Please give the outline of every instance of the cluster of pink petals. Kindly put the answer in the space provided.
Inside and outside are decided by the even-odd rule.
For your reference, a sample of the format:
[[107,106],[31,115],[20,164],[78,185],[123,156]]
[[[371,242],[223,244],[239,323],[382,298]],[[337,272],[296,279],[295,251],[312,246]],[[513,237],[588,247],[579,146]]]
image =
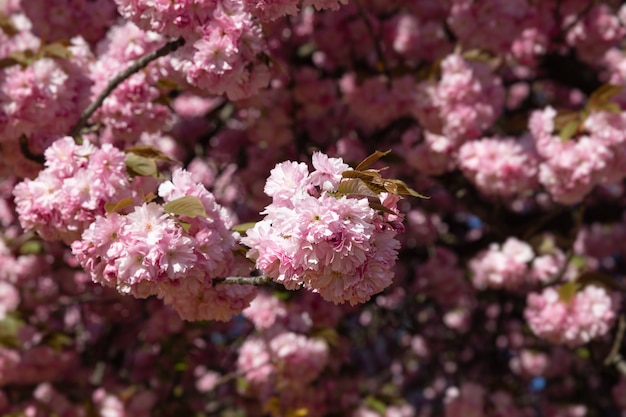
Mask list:
[[620,180],[626,176],[625,164],[626,158],[626,113],[596,112],[588,116],[582,125],[584,133],[564,141],[554,132],[556,112],[553,108],[549,107],[541,111],[535,111],[530,117],[529,128],[535,142],[535,146],[540,157],[539,180],[557,203],[572,204],[579,202],[598,184],[612,183]]
[[368,78],[360,85],[356,85],[356,74],[348,74],[341,80],[340,85],[345,101],[348,105],[350,110],[356,117],[360,125],[366,132],[381,128],[389,124],[393,120],[403,116],[408,116],[414,99],[415,83],[411,77],[394,78],[392,82],[382,76]]
[[483,290],[487,288],[498,289],[505,289],[511,291],[523,290],[539,282],[548,282],[554,279],[563,265],[565,257],[558,247],[537,255],[529,244],[513,237],[509,237],[503,244],[492,243],[487,250],[481,251],[469,261],[469,267],[472,274],[472,282],[477,289]]
[[[130,294],[140,298],[156,295],[174,308],[184,320],[229,320],[233,314],[243,310],[255,295],[254,287],[233,285],[213,286],[213,278],[227,276],[234,271],[234,259],[235,237],[229,229],[229,220],[224,211],[205,188],[193,182],[189,173],[180,169],[173,172],[172,181],[164,182],[159,188],[159,195],[167,203],[185,196],[196,196],[202,203],[207,215],[190,218],[184,216],[179,219],[165,212],[162,206],[155,203],[148,203],[134,208],[132,214],[124,215],[113,212],[97,218],[83,234],[81,240],[74,242],[71,249],[83,268],[90,273],[93,280],[103,285],[115,288],[121,293]],[[180,221],[187,223],[185,228]]]
[[21,2],[22,9],[33,24],[33,32],[43,39],[50,42],[67,40],[75,36],[81,36],[88,42],[92,44],[100,40],[105,35],[107,28],[114,23],[117,16],[115,4],[109,0],[30,0]]
[[534,190],[538,184],[538,159],[532,143],[526,136],[520,139],[492,137],[467,142],[460,147],[458,154],[458,164],[464,175],[472,181],[481,192],[490,195],[508,196],[521,194]]
[[423,127],[432,132],[446,136],[451,140],[459,142],[478,137],[495,122],[500,113],[504,103],[504,90],[500,79],[494,75],[488,65],[482,62],[468,60],[456,53],[447,56],[441,63],[441,79],[437,82],[428,80],[419,84],[413,112],[415,116]]
[[[89,98],[89,89],[92,83],[87,76],[86,71],[78,61],[44,57],[33,62],[24,68],[18,65],[10,66],[0,73],[0,144],[5,152],[19,149],[20,140],[25,140],[31,153],[40,154],[57,137],[66,134],[77,121],[83,109],[87,106]],[[12,164],[10,159],[4,162],[19,175],[33,175],[21,165],[24,160],[21,152],[15,152],[16,156]]]
[[[325,300],[340,303],[347,301],[354,305],[365,301],[391,284],[399,242],[395,239],[396,231],[386,223],[385,218],[370,207],[367,198],[336,197],[331,193],[336,192],[343,171],[348,170],[348,166],[339,158],[329,158],[321,153],[314,153],[313,158],[314,171],[310,173],[305,163],[287,162],[280,163],[272,170],[265,186],[265,193],[274,199],[264,212],[265,218],[248,231],[242,242],[250,248],[248,256],[256,261],[257,268],[290,290],[302,286],[319,293]],[[398,199],[390,195],[383,199],[383,203],[393,211]]]
[[417,61],[421,60],[434,61],[441,58],[451,52],[452,46],[447,35],[442,21],[436,18],[430,19],[426,16],[421,16],[414,14],[400,12],[396,14],[390,19],[384,22],[383,31],[383,35],[395,53],[403,57],[404,59]]
[[[144,30],[148,30],[171,37],[182,37],[186,43],[171,56],[171,65],[182,77],[185,81],[212,94],[227,94],[229,98],[234,100],[250,96],[268,84],[270,77],[268,67],[257,58],[267,50],[259,24],[243,2],[227,0],[213,0],[197,1],[187,0],[174,2],[141,0],[137,1],[116,0],[121,14]],[[293,7],[270,8],[268,4],[259,4],[252,10],[260,11],[263,16],[269,18],[275,17],[275,13],[293,13]]]
[[325,341],[288,331],[284,331],[265,337],[248,337],[240,348],[237,367],[254,389],[262,395],[274,389],[281,390],[301,390],[317,378],[328,362],[328,346]]
[[125,153],[107,144],[98,149],[86,142],[78,146],[70,136],[56,140],[45,152],[46,166],[35,179],[27,179],[16,185],[14,192],[16,207],[22,227],[26,230],[36,230],[44,240],[62,240],[67,243],[79,239],[84,230],[100,215],[104,214],[104,203],[111,201],[115,201],[131,196],[131,186],[126,175]]
[[531,4],[523,0],[502,1],[494,0],[487,0],[476,3],[470,0],[451,0],[452,5],[448,19],[451,30],[461,39],[465,48],[486,48],[496,53],[506,53],[514,39],[521,33],[531,12]]
[[592,340],[603,336],[609,332],[616,317],[620,303],[618,295],[609,293],[604,287],[593,285],[587,285],[581,290],[568,302],[561,299],[558,290],[554,287],[548,287],[540,293],[529,293],[527,300],[527,304],[524,315],[528,324],[535,335],[555,344],[564,344],[570,347],[580,346]]
[[534,281],[535,274],[533,274],[531,263],[535,257],[535,253],[530,245],[513,237],[509,237],[502,245],[493,242],[488,249],[480,252],[468,263],[473,276],[472,281],[475,287],[482,290],[487,288],[498,289],[517,290],[523,288]]
[[596,64],[602,57],[609,48],[619,43],[626,35],[626,29],[618,17],[608,4],[603,3],[595,5],[585,12],[582,18],[580,18],[581,10],[572,10],[565,18],[563,24],[567,27],[571,27],[568,31],[566,37],[567,43],[575,48],[579,58],[591,64]]
[[[162,61],[158,61],[149,66],[147,70],[133,74],[109,94],[92,119],[107,127],[116,140],[134,142],[142,132],[158,132],[168,127],[168,123],[171,119],[171,113],[167,106],[158,102],[161,92],[156,84],[163,75]],[[110,28],[105,38],[97,44],[98,60],[90,64],[90,75],[94,82],[91,95],[94,100],[110,82],[111,74],[116,74],[127,68],[129,62],[157,49],[165,44],[165,38],[154,32],[145,32],[129,21]]]
[[473,290],[465,277],[464,271],[458,266],[458,257],[450,250],[441,246],[436,246],[432,255],[425,263],[419,265],[416,272],[416,292],[423,292],[434,299],[438,304],[444,307],[458,307],[466,304],[474,298],[473,294]]

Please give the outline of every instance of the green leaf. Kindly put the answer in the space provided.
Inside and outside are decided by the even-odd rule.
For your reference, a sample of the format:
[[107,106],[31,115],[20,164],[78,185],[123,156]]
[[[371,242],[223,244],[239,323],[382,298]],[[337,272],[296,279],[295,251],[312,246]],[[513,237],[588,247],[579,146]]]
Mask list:
[[127,153],[126,158],[126,164],[128,172],[133,176],[147,176],[158,177],[158,171],[155,160],[151,158],[146,157],[133,153]]
[[602,110],[605,105],[617,94],[623,90],[623,86],[611,84],[604,84],[593,92],[589,98],[585,107],[587,109],[592,111],[597,110]]
[[369,396],[365,398],[364,403],[369,407],[383,416],[386,412],[386,408],[387,409],[386,405],[381,401],[377,399],[372,396]]
[[20,343],[17,337],[19,330],[25,323],[11,314],[8,314],[4,319],[0,320],[0,346],[11,347],[15,348],[20,346]]
[[563,284],[559,287],[557,291],[559,296],[559,300],[567,304],[569,304],[572,300],[576,294],[578,289],[578,285],[574,282],[568,282]]
[[580,125],[580,121],[578,119],[567,122],[560,130],[559,133],[561,140],[565,142],[566,141],[570,139],[579,129]]
[[196,197],[192,196],[185,196],[170,202],[166,203],[163,207],[164,211],[171,214],[185,216],[193,218],[200,216],[204,217],[208,217],[204,207],[200,199]]
[[19,247],[19,253],[22,255],[35,254],[39,254],[43,253],[43,246],[41,241],[37,240],[29,240],[25,242]]
[[44,46],[42,49],[43,56],[55,58],[68,59],[72,58],[72,52],[68,47],[69,45],[62,42],[55,42]]
[[105,203],[104,208],[106,213],[109,213],[118,212],[123,209],[132,205],[133,201],[132,197],[128,197],[123,199],[116,202],[109,202]]
[[235,225],[236,226],[231,227],[231,230],[236,232],[243,233],[247,232],[247,231],[255,226],[256,222],[246,222],[248,223],[243,223]]
[[363,160],[355,169],[357,171],[362,171],[366,169],[372,164],[391,152],[391,150],[388,150],[384,152],[378,151],[376,151]]

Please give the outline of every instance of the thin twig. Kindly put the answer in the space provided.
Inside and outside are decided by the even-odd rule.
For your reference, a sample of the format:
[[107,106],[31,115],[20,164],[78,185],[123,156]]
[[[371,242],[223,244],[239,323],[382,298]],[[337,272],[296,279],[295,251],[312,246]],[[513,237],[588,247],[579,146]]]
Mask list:
[[271,278],[265,275],[255,277],[235,277],[217,278],[213,280],[213,285],[222,284],[250,285],[258,285],[256,286],[264,285],[270,282]]
[[385,75],[387,79],[387,84],[389,88],[391,83],[391,78],[388,67],[386,63],[381,44],[378,40],[379,39],[374,32],[374,29],[359,0],[353,0],[363,21],[374,45],[377,56],[377,70],[381,73]]
[[622,372],[624,369],[624,360],[619,351],[621,345],[623,340],[624,334],[626,330],[626,320],[623,314],[619,318],[617,332],[616,330],[615,339],[611,349],[609,353],[604,361],[604,366],[616,365],[618,370],[626,375],[626,373]]
[[88,120],[102,104],[111,92],[124,81],[131,76],[147,66],[151,62],[176,50],[185,43],[183,38],[178,39],[167,43],[162,47],[157,50],[143,56],[138,59],[125,70],[121,72],[111,80],[104,90],[100,94],[84,111],[76,124],[70,132],[70,136],[77,137]]

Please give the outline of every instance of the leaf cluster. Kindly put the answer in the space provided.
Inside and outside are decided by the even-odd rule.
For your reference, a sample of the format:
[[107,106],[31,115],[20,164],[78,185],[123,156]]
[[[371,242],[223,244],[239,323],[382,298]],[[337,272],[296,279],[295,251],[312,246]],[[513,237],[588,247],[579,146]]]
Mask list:
[[591,113],[603,111],[617,113],[621,111],[620,106],[611,100],[617,94],[622,90],[622,86],[608,84],[604,84],[591,94],[584,108],[580,111],[562,111],[555,117],[555,129],[562,141],[566,141],[575,136],[583,132],[583,125],[586,119]]

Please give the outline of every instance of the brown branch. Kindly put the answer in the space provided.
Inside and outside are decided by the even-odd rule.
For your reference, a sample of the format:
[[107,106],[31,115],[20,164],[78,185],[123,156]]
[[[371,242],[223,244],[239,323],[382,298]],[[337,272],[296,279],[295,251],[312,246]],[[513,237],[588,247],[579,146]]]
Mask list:
[[624,334],[626,330],[626,320],[623,314],[619,316],[618,327],[616,333],[614,342],[610,351],[604,362],[604,366],[609,366],[614,365],[617,369],[622,375],[626,376],[626,362],[622,356],[619,352],[619,350],[623,340]]
[[256,286],[264,285],[270,282],[271,278],[265,275],[255,277],[235,277],[217,278],[213,280],[213,285],[223,284],[248,285],[258,285]]
[[167,43],[162,47],[157,50],[143,56],[138,59],[125,70],[121,72],[114,77],[96,99],[84,111],[81,115],[78,121],[71,131],[69,136],[77,137],[89,119],[103,103],[110,93],[129,77],[144,68],[150,63],[155,60],[177,50],[180,46],[184,45],[185,41],[182,37]]
[[389,71],[388,65],[386,63],[381,44],[379,41],[379,37],[376,36],[374,29],[359,0],[353,0],[356,6],[359,14],[364,22],[367,31],[374,45],[375,51],[377,55],[376,70],[385,75],[387,79],[387,84],[389,88],[391,85],[391,75]]

